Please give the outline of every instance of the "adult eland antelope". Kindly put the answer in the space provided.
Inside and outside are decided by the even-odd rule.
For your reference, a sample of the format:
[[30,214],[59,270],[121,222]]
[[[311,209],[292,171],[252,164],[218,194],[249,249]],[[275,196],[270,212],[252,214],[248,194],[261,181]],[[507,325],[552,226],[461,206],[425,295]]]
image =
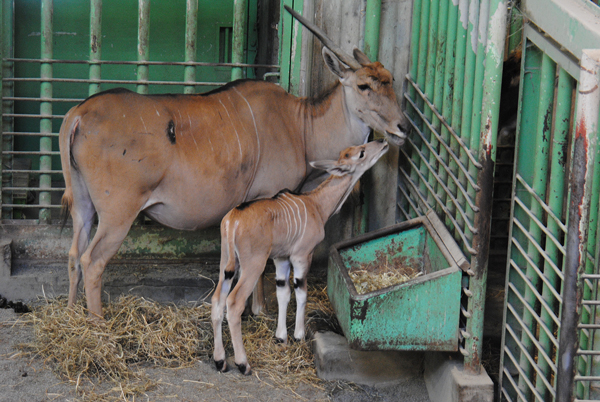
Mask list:
[[[325,170],[332,175],[313,191],[303,194],[294,194],[284,191],[271,198],[244,203],[230,211],[221,221],[221,257],[219,281],[212,298],[212,320],[215,344],[213,357],[218,370],[223,371],[227,369],[222,338],[223,313],[227,305],[227,319],[230,329],[236,365],[243,374],[250,374],[250,369],[242,340],[241,317],[247,299],[264,270],[268,258],[273,258],[276,269],[277,298],[279,307],[276,339],[287,344],[286,312],[291,293],[289,285],[290,265],[294,266],[294,284],[297,306],[294,339],[302,340],[305,334],[304,319],[307,294],[307,276],[314,248],[323,240],[325,233],[324,226],[328,219],[339,210],[358,180],[388,149],[388,143],[381,139],[360,146],[350,147],[342,151],[337,161],[331,160],[310,163],[313,167]],[[239,277],[236,286],[229,292],[236,272]]]
[[[70,283],[68,305],[74,305],[82,274],[90,314],[102,317],[101,300],[101,277],[107,263],[119,248],[137,215],[142,212],[157,222],[176,229],[195,230],[217,224],[229,210],[243,202],[273,195],[283,188],[298,189],[315,177],[309,161],[330,159],[349,146],[365,143],[371,128],[384,132],[391,143],[401,145],[406,137],[406,120],[399,107],[392,85],[392,74],[378,62],[373,63],[356,48],[353,57],[340,50],[317,27],[295,14],[324,44],[322,55],[327,66],[340,79],[331,90],[317,98],[298,98],[287,93],[277,85],[262,81],[239,80],[208,93],[196,95],[142,95],[123,89],[109,90],[92,96],[73,108],[66,114],[60,130],[59,143],[66,188],[62,203],[73,219],[73,238],[68,265]],[[95,214],[99,217],[96,235],[88,241]]]

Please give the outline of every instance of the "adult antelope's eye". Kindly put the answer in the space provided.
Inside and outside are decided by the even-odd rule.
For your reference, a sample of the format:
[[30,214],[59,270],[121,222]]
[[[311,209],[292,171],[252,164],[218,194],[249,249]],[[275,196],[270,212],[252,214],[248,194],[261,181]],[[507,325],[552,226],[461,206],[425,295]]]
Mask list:
[[358,85],[359,90],[364,91],[369,90],[367,89],[371,89],[370,88],[368,84],[361,84],[363,85]]

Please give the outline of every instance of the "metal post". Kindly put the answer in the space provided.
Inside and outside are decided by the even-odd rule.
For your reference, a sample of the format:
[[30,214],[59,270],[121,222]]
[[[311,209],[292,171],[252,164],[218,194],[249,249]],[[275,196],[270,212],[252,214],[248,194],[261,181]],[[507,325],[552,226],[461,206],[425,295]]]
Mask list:
[[[565,151],[567,147],[570,124],[572,90],[574,85],[573,80],[564,69],[559,68],[556,95],[555,117],[553,125],[552,150],[548,188],[548,206],[553,211],[557,218],[561,218],[563,209],[565,168],[568,156]],[[555,320],[558,316],[558,302],[552,291],[558,288],[559,278],[559,267],[562,260],[562,254],[555,243],[547,237],[545,248],[547,259],[543,265],[543,272],[550,287],[544,282],[542,288],[542,298],[551,309],[551,312],[542,306],[540,318],[545,328],[541,328],[539,332],[539,342],[543,351],[551,351],[553,347],[551,336],[546,331],[553,335],[556,326]],[[556,240],[560,241],[562,232],[557,221],[549,215],[547,223],[547,230],[553,235]],[[549,364],[542,356],[538,356],[538,366],[543,373],[547,381],[551,381],[553,371]],[[536,378],[536,389],[542,395],[549,397],[547,390],[539,374]]]
[[[418,45],[418,59],[415,60],[416,66],[416,74],[413,78],[422,92],[424,90],[426,81],[426,70],[428,46],[428,38],[430,18],[431,0],[417,0],[420,5],[420,15]],[[419,175],[416,169],[411,169],[410,177],[411,181],[421,188]],[[417,152],[413,150],[411,157],[413,162],[416,166],[420,166],[420,158]],[[424,103],[419,95],[416,102],[417,108],[422,111]],[[420,148],[422,142],[418,136],[415,142],[415,147]],[[419,130],[423,129],[424,124],[420,124],[418,128]]]
[[501,91],[502,65],[504,53],[507,7],[505,2],[500,0],[492,0],[489,4],[489,14],[485,12],[479,15],[490,17],[484,19],[490,23],[486,26],[485,57],[485,65],[483,75],[481,116],[479,130],[479,161],[482,167],[477,173],[477,182],[481,189],[476,195],[475,203],[479,210],[475,217],[474,224],[477,231],[474,235],[473,242],[473,247],[478,253],[472,257],[471,265],[473,273],[470,277],[469,290],[473,293],[468,302],[468,310],[472,315],[467,321],[467,332],[472,335],[465,340],[465,347],[469,354],[465,358],[465,369],[476,373],[480,372],[483,334],[483,325],[487,276],[488,259],[493,191],[493,176],[496,157],[496,149],[498,126],[499,100]]
[[[459,17],[457,23],[457,27],[455,53],[455,58],[453,92],[451,116],[452,127],[457,134],[462,135],[462,104],[465,85],[465,69],[467,38],[467,32],[469,17],[469,0],[459,0],[458,7]],[[459,143],[452,137],[450,142],[450,146],[455,155],[461,155],[461,148]],[[459,195],[457,184],[453,180],[449,182],[449,190],[457,199]],[[452,160],[450,163],[450,170],[458,177],[460,177],[458,163]],[[463,155],[461,160],[463,164],[466,163],[467,156]],[[455,238],[457,235],[459,228],[455,228]],[[454,213],[454,206],[449,211]],[[457,221],[460,222],[459,217],[457,214]]]
[[[467,30],[464,77],[473,77],[475,73],[478,31],[479,21],[479,0],[470,0],[469,6]],[[461,112],[461,125],[460,137],[465,144],[470,144],[471,130],[471,121],[473,106],[473,95],[475,83],[473,79],[465,79],[464,84]],[[460,156],[460,160],[464,167],[469,165],[469,158],[465,151],[461,149]],[[466,188],[467,184],[467,180],[464,173],[460,170],[458,179],[461,185]],[[459,225],[465,225],[465,235],[471,233],[460,214],[456,218]],[[463,205],[466,203],[465,196],[459,191],[457,198],[458,202]]]
[[[102,0],[91,0],[90,7],[90,59],[89,76],[90,80],[101,80],[101,65],[97,62],[101,60],[102,33],[101,32],[102,8]],[[90,83],[88,94],[90,96],[100,92],[100,83]]]
[[[439,109],[441,109],[444,90],[444,72],[446,52],[445,46],[447,38],[448,12],[449,0],[440,0],[438,9],[439,11],[436,43],[434,56],[435,60],[435,71],[433,83],[434,84],[432,97],[433,103]],[[430,170],[428,180],[434,190],[428,193],[428,201],[429,205],[436,205],[435,209],[437,213],[441,215],[443,211],[440,205],[435,202],[435,196],[434,191],[437,189],[435,173]],[[436,136],[433,132],[430,138],[430,145],[434,151],[429,154],[429,165],[433,167],[438,167],[436,155],[438,153],[439,143]],[[434,113],[431,117],[431,123],[436,133],[440,133],[441,122]],[[436,169],[438,172],[445,169]]]
[[367,0],[366,7],[364,49],[366,56],[372,61],[378,60],[379,50],[380,25],[381,13],[381,6],[382,0]]
[[[138,29],[138,62],[144,62],[149,60],[149,26],[150,22],[149,18],[150,10],[150,0],[139,0]],[[137,92],[141,94],[148,94],[149,66],[144,64],[139,64],[137,68],[137,80],[142,83],[137,85]]]
[[[2,24],[2,36],[3,40],[1,46],[2,58],[0,58],[2,65],[1,78],[9,78],[13,76],[13,63],[5,61],[3,59],[13,57],[13,2],[9,1],[3,1],[1,10],[2,14],[1,20]],[[1,151],[9,152],[13,150],[13,136],[4,133],[13,132],[13,117],[2,117]],[[3,82],[0,79],[2,102],[2,114],[12,114],[14,105],[13,101],[4,100],[7,97],[12,97],[14,85],[12,81]],[[9,173],[4,172],[4,168],[12,169],[12,154],[2,154],[0,160],[0,190],[5,187],[9,187],[11,182],[11,177]],[[2,209],[2,204],[12,204],[12,195],[6,191],[2,191],[0,202],[1,219],[12,219],[12,209]]]
[[[198,0],[187,0],[186,15],[185,51],[185,62],[195,62],[196,60],[197,24],[198,4]],[[184,81],[187,83],[193,83],[196,79],[196,70],[195,66],[185,66],[184,71]],[[195,85],[186,85],[184,88],[184,94],[191,94],[195,92]]]
[[[554,87],[556,72],[556,65],[547,55],[543,53],[540,74],[540,85],[538,101],[536,127],[537,139],[534,151],[535,155],[532,184],[533,191],[542,199],[546,198],[548,171],[549,143],[548,139],[552,134],[551,118],[553,109]],[[528,230],[531,238],[527,245],[527,257],[533,262],[534,268],[531,264],[527,264],[526,275],[530,280],[533,287],[537,289],[540,279],[535,268],[541,265],[540,254],[537,247],[542,244],[542,231],[539,225],[534,220],[530,218]],[[525,331],[521,335],[521,342],[525,350],[521,353],[521,366],[527,378],[532,378],[532,366],[525,355],[534,356],[534,342]],[[525,308],[522,318],[525,327],[533,330],[537,326],[534,315]],[[535,308],[537,300],[536,293],[529,287],[525,287],[524,298],[526,303]],[[544,220],[542,207],[539,203],[533,202],[530,209],[530,213],[542,222]],[[519,381],[520,388],[527,396],[531,393],[522,375]],[[538,365],[543,362],[543,358],[538,360]]]
[[[455,51],[457,42],[458,4],[452,4],[449,10],[446,40],[445,59],[444,76],[442,81],[444,86],[442,102],[442,115],[448,124],[452,126],[452,110],[454,82],[455,78],[454,74],[455,66]],[[450,161],[451,159],[445,147],[440,147],[440,157],[449,168],[451,167]],[[442,125],[440,135],[444,143],[449,144],[451,140],[449,132],[445,125]],[[451,214],[455,211],[454,204],[449,195],[445,195],[445,204]],[[453,180],[448,180],[448,173],[445,169],[441,169],[440,178],[443,182],[448,184]],[[445,192],[442,186],[438,184],[438,193],[443,196]],[[450,219],[446,219],[446,226],[450,224]],[[452,196],[456,196],[455,192]]]
[[[234,0],[234,8],[232,48],[232,63],[244,63],[244,53],[246,40],[248,3],[248,0]],[[231,79],[234,80],[243,78],[243,69],[240,67],[233,67],[232,72]],[[283,8],[280,12],[284,12]]]
[[[429,20],[429,30],[427,34],[428,39],[427,50],[428,48],[425,74],[427,78],[425,82],[424,93],[426,97],[429,101],[433,101],[435,86],[435,76],[437,60],[436,61],[438,46],[438,24],[439,12],[440,0],[431,0]],[[429,149],[425,147],[421,149],[423,156],[419,165],[423,177],[427,177],[429,182],[433,182],[426,162],[430,159],[430,154]],[[432,194],[427,191],[427,187],[425,182],[421,182],[419,188],[422,194],[427,194],[427,203],[434,206],[435,202]],[[427,120],[432,121],[433,111],[428,107],[424,107],[424,115]],[[431,141],[432,134],[428,127],[424,127],[423,132],[426,140]]]
[[[52,63],[42,61],[40,69],[40,76],[42,80],[40,87],[40,97],[47,100],[40,101],[40,133],[50,135],[52,131],[52,102],[48,101],[52,98],[52,82],[43,80],[51,79],[53,74]],[[41,60],[47,60],[52,59],[53,55],[53,0],[42,0],[41,7]],[[50,171],[52,168],[52,161],[50,153],[52,150],[52,141],[50,136],[42,136],[40,139],[40,171]],[[39,212],[39,217],[40,223],[50,223],[51,215],[51,210],[43,207],[51,205],[51,191],[40,191],[39,198],[39,204],[41,208]],[[51,189],[51,174],[40,174],[40,189]]]
[[573,165],[569,181],[570,190],[569,217],[567,232],[567,244],[564,271],[563,294],[563,303],[561,313],[561,327],[559,345],[558,367],[556,377],[556,402],[564,402],[571,401],[573,397],[574,382],[578,344],[578,325],[581,314],[581,305],[583,293],[580,278],[585,267],[587,242],[589,210],[592,182],[593,167],[597,144],[598,125],[598,116],[600,101],[599,77],[600,73],[600,50],[583,50],[580,63],[581,67],[579,81],[576,131],[573,146]]

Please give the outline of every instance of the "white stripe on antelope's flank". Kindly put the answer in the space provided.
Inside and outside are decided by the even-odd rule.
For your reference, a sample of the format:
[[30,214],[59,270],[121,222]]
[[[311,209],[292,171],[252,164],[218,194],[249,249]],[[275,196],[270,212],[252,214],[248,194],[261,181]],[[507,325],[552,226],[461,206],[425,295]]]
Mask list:
[[219,103],[222,105],[225,110],[233,128],[235,132],[239,148],[240,158],[241,160],[242,154],[242,150],[241,143],[240,141],[238,132],[234,124],[230,114],[228,110],[221,100],[219,98]]
[[286,224],[287,231],[286,238],[289,241],[291,234],[291,218],[289,208],[287,204],[280,197],[277,201],[281,204],[283,209],[284,217]]
[[141,114],[140,117],[140,118],[144,126],[144,132],[147,133],[148,133],[148,130],[145,124],[145,122]]
[[308,211],[306,205],[302,199],[298,198],[298,201],[302,204],[304,211],[304,223],[302,233],[300,237],[300,241],[301,240],[303,239],[306,232],[306,230],[308,222]]
[[292,239],[296,236],[298,229],[298,224],[299,224],[296,218],[296,213],[295,211],[298,207],[294,208],[295,204],[289,198],[287,193],[283,194],[285,196],[285,200],[282,200],[288,207],[290,209],[291,219],[293,219],[293,228],[290,219],[290,225],[291,239]]
[[253,111],[250,104],[246,98],[242,95],[238,89],[234,87],[233,89],[242,97],[246,103],[250,111],[252,118],[255,130],[256,139],[257,143],[257,150],[258,154],[257,157],[257,161],[256,163],[258,167],[258,162],[260,159],[260,138],[259,136],[255,118]]

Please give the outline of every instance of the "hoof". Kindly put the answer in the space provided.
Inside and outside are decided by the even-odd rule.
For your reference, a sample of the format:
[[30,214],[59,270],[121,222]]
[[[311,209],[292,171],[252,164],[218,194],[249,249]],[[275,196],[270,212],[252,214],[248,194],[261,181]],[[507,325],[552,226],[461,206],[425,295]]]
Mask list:
[[304,341],[304,338],[296,338],[294,337],[292,338],[294,343],[300,343]]
[[278,344],[285,344],[287,343],[286,340],[276,337],[275,339],[275,343]]
[[251,372],[250,366],[247,364],[237,364],[236,362],[236,365],[240,371],[243,375],[249,375]]
[[215,359],[215,364],[217,371],[222,372],[226,372],[227,370],[227,365],[225,359],[217,361]]

